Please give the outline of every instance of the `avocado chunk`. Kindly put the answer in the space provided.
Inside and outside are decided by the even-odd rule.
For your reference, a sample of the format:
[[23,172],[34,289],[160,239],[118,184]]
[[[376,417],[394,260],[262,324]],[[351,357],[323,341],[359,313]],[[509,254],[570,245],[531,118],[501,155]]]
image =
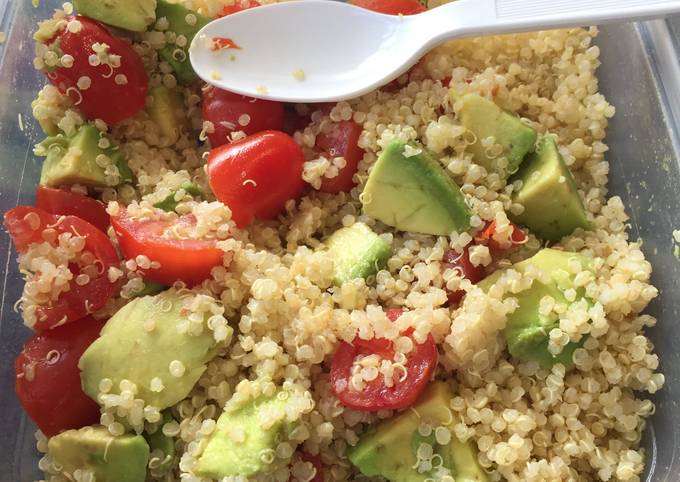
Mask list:
[[168,286],[149,280],[144,280],[144,287],[140,290],[134,293],[133,297],[137,297],[150,296],[157,294],[169,288]]
[[91,471],[94,475],[97,482],[144,482],[146,478],[146,469],[149,458],[149,447],[143,436],[131,435],[126,435],[115,437],[103,426],[90,426],[75,430],[69,430],[61,433],[51,438],[48,443],[48,452],[55,465],[61,466],[61,473],[69,480],[74,480],[73,473],[77,470]]
[[351,226],[342,228],[333,233],[325,242],[329,254],[333,258],[335,275],[334,280],[335,284],[339,286],[348,281],[358,278],[366,278],[377,273],[384,266],[391,253],[389,244],[372,231],[365,223],[357,222]]
[[[584,339],[577,343],[569,342],[556,357],[548,350],[549,332],[554,328],[559,327],[559,316],[554,311],[547,315],[541,314],[539,309],[542,297],[550,296],[558,303],[569,304],[564,294],[565,289],[573,288],[576,292],[575,302],[584,299],[589,303],[591,302],[585,295],[585,289],[574,286],[574,276],[569,265],[572,260],[577,261],[583,270],[592,270],[590,260],[586,257],[575,253],[546,248],[540,251],[532,257],[513,265],[511,269],[523,273],[531,265],[547,273],[551,280],[546,284],[534,280],[530,288],[516,294],[508,295],[517,298],[519,307],[508,316],[504,334],[510,354],[523,361],[537,361],[542,367],[549,368],[558,362],[569,368],[573,365],[572,356],[575,350],[583,345]],[[479,287],[487,291],[495,284],[505,271],[501,270],[494,273],[478,283]]]
[[436,235],[449,235],[454,231],[466,231],[470,226],[471,212],[459,188],[439,163],[430,156],[423,147],[414,143],[405,144],[396,139],[384,149],[370,173],[361,197],[364,213],[402,231]]
[[[279,389],[273,397],[261,396],[242,405],[233,410],[223,412],[218,419],[216,426],[194,468],[194,473],[202,477],[217,479],[232,476],[246,476],[269,472],[278,467],[274,452],[278,444],[297,424],[288,421],[286,417],[287,392]],[[271,454],[271,458],[265,456],[267,452]]]
[[[476,94],[466,94],[460,98],[461,106],[458,113],[461,124],[476,135],[476,141],[469,146],[472,153],[474,161],[491,171],[500,171],[496,161],[500,157],[505,157],[508,165],[503,170],[508,173],[514,173],[519,167],[527,153],[533,150],[537,135],[533,129],[523,123],[516,114],[502,109],[492,101]],[[495,137],[495,143],[502,147],[502,152],[498,153],[491,152],[483,145],[482,140],[491,137]]]
[[[69,137],[62,134],[48,137],[39,144],[36,150],[36,154],[46,156],[41,173],[40,184],[52,187],[58,187],[63,185],[82,184],[94,187],[109,187],[105,168],[100,165],[102,158],[97,158],[103,155],[105,161],[117,167],[120,175],[118,184],[128,181],[132,179],[132,173],[121,153],[112,147],[110,140],[92,125],[87,124],[80,127],[74,135]],[[99,145],[107,145],[104,149]]]
[[163,425],[173,420],[169,411],[165,411],[163,415],[162,423],[156,427],[155,432],[145,432],[144,436],[150,448],[150,462],[149,467],[155,476],[162,475],[168,472],[174,465],[176,452],[175,447],[175,439],[164,434],[162,430]]
[[521,180],[522,184],[520,189],[513,193],[513,202],[521,204],[525,210],[519,215],[510,214],[512,220],[527,227],[540,238],[556,241],[571,233],[577,228],[590,229],[591,225],[587,218],[585,209],[572,175],[560,154],[554,139],[550,136],[545,136],[540,141],[536,152],[530,155],[517,173],[512,177],[510,181]]
[[137,32],[142,32],[146,30],[147,26],[155,21],[156,0],[74,0],[74,6],[79,14],[115,27]]
[[152,99],[151,104],[147,107],[147,111],[152,120],[158,125],[162,135],[166,140],[165,145],[173,145],[179,138],[181,133],[189,130],[188,120],[184,114],[184,107],[182,94],[176,90],[170,89],[162,85],[149,88],[149,93]]
[[[208,23],[210,19],[178,4],[172,3],[165,0],[157,0],[156,19],[166,18],[169,25],[168,31],[172,31],[177,35],[183,35],[187,40],[185,46],[181,47],[175,44],[169,44],[163,47],[159,52],[160,57],[170,64],[179,83],[186,85],[198,79],[197,75],[193,69],[189,60],[188,49],[196,33]],[[192,15],[191,19],[196,18],[195,22],[187,22],[187,16]]]
[[[175,199],[175,195],[177,191],[174,191],[164,199],[158,202],[153,205],[155,207],[163,210],[169,212],[175,211],[175,210],[179,202]],[[203,194],[200,188],[196,184],[187,181],[183,183],[180,187],[187,193],[193,196],[200,196]]]
[[[98,401],[99,385],[102,379],[110,379],[117,388],[122,380],[127,380],[137,385],[137,397],[159,410],[173,405],[185,398],[206,369],[206,364],[229,342],[233,329],[227,326],[227,340],[217,342],[212,331],[203,324],[201,333],[185,332],[192,323],[188,318],[192,312],[188,307],[193,297],[182,296],[173,288],[156,295],[135,298],[117,312],[106,323],[98,339],[84,352],[79,361],[83,389],[88,396]],[[158,380],[159,378],[163,388],[158,390]],[[172,370],[171,365],[181,370]],[[152,379],[156,388],[152,389]]]
[[[487,480],[486,474],[478,462],[476,449],[471,441],[462,442],[450,430],[450,440],[445,444],[438,444],[436,438],[436,429],[447,431],[455,425],[455,416],[448,406],[454,395],[449,386],[442,382],[433,382],[427,387],[414,406],[390,419],[383,421],[374,429],[363,435],[356,446],[349,450],[349,459],[366,477],[382,477],[391,482],[424,482],[430,480],[439,480],[446,475],[455,477],[456,482],[481,482]],[[441,458],[442,463],[440,469],[432,468],[420,471],[419,463],[423,460],[417,456],[419,447],[423,444],[431,445],[434,458]],[[427,435],[421,435],[420,427],[424,425],[429,426],[431,433]]]

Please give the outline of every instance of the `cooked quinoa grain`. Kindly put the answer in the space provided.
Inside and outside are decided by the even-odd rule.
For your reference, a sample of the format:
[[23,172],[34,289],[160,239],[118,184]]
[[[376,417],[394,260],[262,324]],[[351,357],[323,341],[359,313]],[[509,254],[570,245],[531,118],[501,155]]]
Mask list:
[[[360,474],[347,458],[348,451],[377,423],[397,415],[393,410],[362,412],[343,406],[333,392],[329,366],[341,343],[383,338],[394,346],[393,358],[359,354],[350,366],[349,391],[360,392],[379,377],[389,387],[406,379],[408,357],[431,337],[440,356],[432,377],[449,385],[455,395],[447,408],[451,423],[420,423],[414,430],[425,440],[414,449],[422,472],[440,468],[437,481],[453,481],[455,476],[438,462],[437,446],[447,446],[454,438],[471,443],[490,480],[527,481],[565,480],[640,481],[646,455],[640,444],[646,418],[654,412],[654,404],[644,396],[663,388],[664,378],[647,332],[657,321],[643,310],[658,293],[650,283],[651,268],[636,241],[629,240],[626,209],[619,197],[607,197],[606,127],[615,110],[598,91],[599,48],[592,44],[598,29],[573,29],[453,41],[435,49],[395,84],[323,110],[297,106],[311,121],[292,135],[306,156],[301,175],[309,190],[298,202],[289,201],[279,218],[237,229],[230,208],[217,200],[208,183],[205,160],[215,125],[202,117],[200,84],[183,85],[158,53],[169,43],[182,47],[188,38],[171,34],[166,17],[157,19],[151,31],[130,36],[133,48],[141,57],[152,85],[177,93],[186,124],[171,143],[146,109],[117,125],[95,124],[102,132],[99,148],[115,147],[125,158],[135,181],[120,183],[120,173],[110,159],[99,158],[112,182],[95,192],[115,217],[124,206],[128,217],[139,222],[169,222],[164,236],[177,241],[211,240],[225,255],[202,284],[190,288],[178,281],[171,289],[182,299],[183,321],[175,327],[182,337],[208,333],[222,347],[210,361],[187,397],[164,411],[144,400],[144,393],[161,394],[193,369],[178,356],[141,386],[130,380],[102,379],[98,385],[102,424],[112,436],[154,430],[173,438],[177,453],[170,471],[161,471],[161,454],[151,456],[148,480],[203,482],[211,480],[196,474],[200,457],[220,427],[220,414],[234,414],[254,400],[271,397],[285,403],[285,409],[260,412],[258,422],[265,430],[285,421],[292,426],[283,438],[259,456],[273,467],[272,473],[222,478],[227,481],[313,480],[317,468],[299,453],[319,457],[329,481],[374,481]],[[578,342],[569,367],[559,362],[550,367],[512,357],[502,334],[521,294],[535,282],[550,281],[550,274],[533,265],[521,272],[512,266],[537,254],[544,242],[528,231],[516,242],[509,218],[525,209],[512,200],[521,183],[507,183],[508,161],[497,138],[479,139],[460,123],[461,102],[450,95],[451,89],[459,94],[476,93],[521,116],[521,122],[542,134],[552,133],[585,205],[593,230],[577,229],[553,246],[592,259],[589,270],[576,261],[568,265],[574,286],[564,290],[564,302],[547,295],[539,300],[539,313],[558,316],[559,322],[548,334],[547,350],[554,356]],[[402,156],[415,159],[426,149],[459,187],[472,215],[469,230],[438,237],[398,231],[365,214],[361,206],[371,202],[362,192],[379,155],[394,139],[408,142]],[[20,256],[20,269],[27,279],[19,306],[28,327],[36,324],[36,308],[55,300],[74,282],[80,286],[97,276],[96,266],[82,236],[45,233],[43,243],[36,243]],[[390,247],[390,254],[371,276],[338,284],[335,280],[336,259],[323,246],[331,233],[363,223]],[[357,145],[364,150],[350,192],[328,193],[321,186],[339,175],[349,161],[335,152],[319,152],[315,141],[348,120],[362,126]],[[105,276],[121,285],[118,296],[93,316],[106,319],[145,290],[144,273],[161,267],[145,255],[109,268]],[[32,104],[35,118],[72,136],[86,121],[71,98],[46,85]],[[451,262],[494,221],[493,242],[504,249],[500,257],[486,244],[469,248],[469,262],[485,274],[502,271],[492,287],[485,290],[470,281]],[[65,481],[47,451],[47,437],[37,433],[37,449],[45,454],[39,463],[47,482]],[[231,0],[183,0],[194,13],[215,17]],[[73,58],[38,48],[36,66],[73,66]],[[126,60],[108,54],[108,46],[96,44],[90,62],[115,67]],[[471,146],[478,142],[501,169],[495,173],[474,162]],[[235,443],[243,443],[247,434],[236,424],[227,435]],[[71,475],[77,481],[94,481],[94,474],[84,470]],[[160,329],[150,318],[138,326],[147,334]],[[233,129],[251,125],[251,115],[242,113]],[[82,76],[76,84],[82,92],[91,87],[92,79]],[[386,310],[399,308],[404,312],[392,322]],[[83,25],[72,19],[67,30],[77,33]],[[460,303],[450,303],[450,293],[465,295]],[[115,74],[115,84],[127,84],[127,76]],[[302,82],[306,74],[298,68],[291,75]],[[188,25],[196,25],[196,14],[183,18]],[[68,268],[75,262],[81,267],[77,275]],[[157,206],[166,202],[173,204],[169,211]],[[234,130],[232,141],[246,135]],[[196,223],[176,223],[188,216]]]

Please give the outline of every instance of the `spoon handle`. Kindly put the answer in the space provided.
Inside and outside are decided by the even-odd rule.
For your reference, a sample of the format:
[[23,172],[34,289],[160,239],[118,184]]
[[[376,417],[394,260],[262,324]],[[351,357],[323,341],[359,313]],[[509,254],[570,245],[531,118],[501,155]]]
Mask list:
[[623,21],[634,21],[662,17],[680,12],[680,0],[459,0],[436,8],[418,16],[430,24],[428,45],[436,44],[446,39],[474,36],[486,34],[498,34],[600,24]]

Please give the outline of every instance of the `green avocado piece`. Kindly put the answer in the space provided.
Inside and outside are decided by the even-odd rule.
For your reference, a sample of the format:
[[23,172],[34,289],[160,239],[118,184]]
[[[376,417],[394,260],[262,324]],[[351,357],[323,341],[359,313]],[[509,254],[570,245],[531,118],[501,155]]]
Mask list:
[[[367,477],[382,477],[391,482],[423,482],[431,480],[439,480],[445,475],[454,476],[456,482],[480,482],[487,481],[487,476],[477,460],[477,451],[471,441],[461,442],[451,431],[451,441],[444,445],[439,445],[436,441],[434,433],[437,427],[452,428],[455,423],[453,412],[448,408],[453,395],[449,386],[443,382],[433,382],[427,387],[414,406],[390,419],[380,422],[377,427],[364,434],[356,445],[349,450],[349,460]],[[428,443],[433,449],[433,453],[441,457],[441,468],[418,472],[418,459],[416,454],[421,443]],[[418,427],[422,424],[430,425],[432,432],[429,436],[421,436]]]
[[[175,44],[168,44],[158,51],[162,59],[169,63],[173,70],[176,78],[180,84],[189,84],[198,79],[197,75],[194,71],[189,60],[188,49],[196,33],[208,23],[210,19],[178,4],[172,3],[165,0],[157,0],[156,15],[156,19],[166,18],[169,24],[168,31],[171,31],[178,35],[182,35],[186,37],[187,41],[185,47],[180,47]],[[196,18],[196,22],[192,25],[186,21],[188,15],[192,15]]]
[[543,239],[556,241],[573,232],[576,228],[591,229],[583,203],[577,190],[575,180],[560,154],[554,139],[550,136],[545,136],[540,141],[536,152],[530,155],[517,173],[509,181],[522,180],[522,187],[513,194],[513,202],[524,205],[524,211],[518,215],[510,214],[512,220],[527,227],[539,237]]
[[335,272],[334,283],[339,286],[348,281],[358,278],[366,278],[377,273],[386,263],[391,254],[391,250],[389,244],[372,231],[365,223],[357,222],[351,226],[341,228],[335,232],[324,242],[335,263]]
[[144,436],[149,445],[151,453],[150,457],[157,457],[161,460],[157,465],[152,463],[151,468],[157,474],[163,474],[170,470],[174,465],[176,452],[175,447],[175,439],[164,434],[162,430],[163,425],[173,420],[169,411],[165,411],[161,422],[153,433],[145,432]]
[[179,91],[161,85],[149,88],[149,94],[153,100],[147,108],[147,111],[152,120],[159,126],[161,133],[167,140],[165,144],[170,145],[174,144],[179,138],[181,133],[189,130],[188,120],[184,114],[184,107],[182,94]]
[[148,280],[144,280],[144,287],[133,295],[133,297],[137,297],[150,296],[155,295],[169,288],[167,286],[157,282]]
[[[527,153],[533,150],[537,137],[536,132],[530,127],[523,124],[517,115],[501,108],[492,101],[476,94],[466,94],[460,98],[461,106],[458,113],[461,124],[476,135],[476,141],[469,146],[475,162],[492,171],[498,171],[494,158],[489,157],[481,140],[493,136],[498,144],[504,149],[500,155],[507,157],[508,165],[504,170],[509,173],[514,173],[519,167]],[[455,97],[455,92],[451,95]]]
[[156,0],[74,0],[74,6],[78,14],[82,15],[115,27],[137,32],[144,32],[148,26],[155,21]]
[[[540,301],[545,296],[551,296],[556,302],[569,304],[563,293],[567,288],[575,288],[577,301],[584,299],[590,303],[583,288],[576,288],[573,284],[574,275],[569,268],[569,261],[576,259],[584,270],[592,270],[590,260],[586,257],[575,253],[546,248],[540,251],[532,257],[513,265],[511,269],[523,273],[530,264],[548,273],[552,279],[547,285],[535,280],[530,288],[513,295],[518,301],[518,308],[508,316],[504,333],[510,354],[523,361],[536,361],[543,367],[549,368],[558,362],[569,368],[573,365],[572,356],[574,351],[582,345],[585,339],[578,343],[570,342],[563,349],[556,357],[548,349],[549,331],[559,326],[558,315],[553,312],[546,316],[539,312]],[[501,270],[494,273],[478,283],[479,287],[487,292],[505,271]]]
[[[136,396],[159,410],[172,406],[186,397],[205,370],[207,364],[229,340],[233,331],[231,327],[226,341],[221,343],[215,341],[212,331],[204,327],[202,334],[194,335],[180,331],[180,325],[188,324],[189,311],[177,290],[171,288],[157,295],[135,298],[113,315],[101,331],[100,337],[91,344],[79,360],[83,389],[94,401],[98,398],[100,380],[108,378],[117,388],[122,380],[128,380],[136,384],[138,390]],[[178,377],[170,373],[170,364],[177,361],[184,366],[184,373]],[[160,392],[151,390],[150,385],[153,378],[160,378],[164,387]],[[148,325],[153,328],[148,332]]]
[[120,183],[132,180],[132,173],[120,152],[112,147],[103,148],[99,147],[100,140],[105,139],[110,142],[101,132],[92,125],[87,124],[80,127],[74,135],[69,137],[62,134],[48,137],[38,145],[38,153],[43,152],[46,158],[43,164],[41,173],[40,184],[52,187],[56,187],[78,183],[94,187],[107,187],[105,169],[97,164],[97,156],[106,155],[118,169],[120,174]]
[[436,235],[449,235],[454,231],[466,231],[470,226],[471,212],[459,188],[438,162],[431,157],[422,146],[412,143],[408,144],[395,140],[384,149],[370,173],[362,195],[363,210],[368,215],[402,231]]
[[[245,404],[233,411],[226,411],[221,414],[213,431],[194,469],[194,473],[202,477],[217,479],[232,476],[247,476],[270,471],[278,467],[274,452],[278,444],[297,425],[286,420],[286,399],[284,390],[279,390],[273,397],[262,396]],[[237,434],[243,435],[241,442],[236,441]],[[272,454],[271,460],[264,456],[267,452]],[[274,415],[276,422],[266,421]]]
[[[163,210],[169,212],[175,211],[178,203],[175,199],[175,195],[176,191],[174,191],[164,199],[158,202],[153,205],[155,207]],[[203,194],[200,188],[196,184],[187,181],[180,186],[187,193],[193,196],[200,196]]]
[[94,472],[96,482],[144,482],[146,478],[146,469],[149,458],[149,447],[143,436],[127,435],[113,437],[104,426],[89,426],[76,430],[69,430],[61,433],[49,439],[48,446],[48,454],[56,465],[61,466],[61,473],[69,480],[75,480],[72,475],[77,469]]

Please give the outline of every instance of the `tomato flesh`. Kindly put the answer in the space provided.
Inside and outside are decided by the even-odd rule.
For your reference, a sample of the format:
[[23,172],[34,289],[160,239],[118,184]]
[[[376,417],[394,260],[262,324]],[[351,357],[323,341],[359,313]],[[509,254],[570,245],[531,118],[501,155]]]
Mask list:
[[302,176],[304,157],[302,150],[289,135],[278,131],[264,131],[241,140],[215,148],[209,153],[207,169],[209,183],[216,197],[231,209],[233,218],[239,228],[245,227],[254,219],[272,219],[280,213],[288,200],[300,198],[304,188]]
[[119,284],[108,280],[108,269],[119,264],[118,256],[109,238],[98,228],[76,216],[62,216],[54,215],[40,209],[28,206],[20,206],[5,213],[4,224],[19,252],[25,252],[30,244],[44,242],[43,233],[44,229],[54,229],[57,235],[65,233],[77,234],[85,238],[84,250],[93,253],[98,267],[99,275],[81,287],[75,282],[75,278],[71,281],[69,290],[62,293],[57,300],[47,305],[39,306],[36,310],[37,321],[33,328],[38,331],[49,329],[62,324],[78,320],[99,309],[115,294]]
[[[444,263],[445,267],[459,270],[461,277],[468,279],[471,283],[475,284],[485,277],[485,272],[483,266],[474,266],[471,262],[469,256],[469,246],[466,246],[462,254],[458,254],[455,250],[447,251],[444,256]],[[465,290],[456,290],[458,291],[448,292],[447,297],[450,305],[454,305],[459,303],[465,295]]]
[[52,214],[61,215],[71,215],[76,216],[88,222],[104,232],[106,232],[110,223],[109,216],[103,203],[97,200],[84,195],[64,190],[51,188],[43,185],[39,185],[36,192],[36,207]]
[[[304,479],[310,482],[325,482],[325,466],[322,461],[320,455],[312,455],[303,451],[299,451],[299,458],[303,461],[312,464],[315,470],[315,474],[313,478],[309,479]],[[288,482],[299,482],[298,479],[291,475]]]
[[494,220],[488,224],[475,241],[481,244],[487,245],[492,252],[499,253],[513,248],[514,247],[525,243],[527,238],[526,233],[517,226],[512,223],[510,223],[512,230],[510,238],[511,244],[508,246],[503,246],[493,238],[496,228],[496,221]]
[[[126,259],[135,259],[141,255],[148,257],[151,261],[160,263],[160,268],[140,269],[146,279],[166,285],[171,285],[179,279],[191,287],[210,277],[212,268],[222,265],[225,253],[216,246],[216,240],[196,239],[179,239],[167,235],[174,226],[167,221],[157,220],[140,221],[129,218],[125,210],[121,207],[118,215],[111,217],[111,222],[118,240],[121,251]],[[189,227],[195,226],[196,220],[193,215],[184,215],[177,220],[177,224],[184,224]]]
[[281,102],[262,100],[244,96],[210,86],[203,94],[203,115],[204,119],[211,122],[214,128],[214,132],[208,134],[212,147],[217,147],[230,142],[230,134],[235,131],[242,131],[249,135],[268,130],[282,130],[284,121],[284,106]]
[[[351,371],[354,360],[360,355],[366,356],[376,354],[382,358],[392,360],[395,354],[393,343],[389,340],[382,338],[363,340],[356,336],[352,344],[341,342],[333,358],[331,366],[331,389],[343,405],[356,410],[365,411],[394,410],[407,408],[412,405],[425,388],[437,364],[438,353],[433,337],[429,334],[425,342],[418,344],[413,339],[413,349],[407,354],[404,364],[407,376],[400,378],[401,373],[395,375],[393,387],[387,386],[382,375],[371,381],[364,381],[364,390],[356,391],[350,388]],[[386,314],[393,322],[403,313],[401,309],[389,309]],[[413,331],[412,327],[401,334],[403,336],[411,336]]]
[[254,0],[235,0],[234,4],[226,6],[223,9],[220,13],[219,17],[230,15],[241,11],[260,6],[260,3]]
[[427,10],[426,7],[417,0],[350,0],[351,4],[370,10],[380,13],[391,15],[412,15],[421,13]]
[[75,429],[98,423],[100,411],[97,403],[91,399],[82,391],[78,362],[81,355],[98,336],[104,323],[88,317],[33,336],[25,344],[15,363],[16,381],[15,389],[20,402],[30,417],[45,435],[50,437],[68,429]]
[[331,193],[348,192],[355,186],[353,177],[364,154],[364,150],[357,145],[363,128],[358,124],[352,121],[342,121],[331,128],[329,133],[318,135],[316,141],[316,148],[322,151],[328,158],[339,157],[343,157],[347,164],[339,171],[337,177],[329,178],[324,177],[321,184],[320,191]]
[[[67,17],[67,21],[77,20],[81,25],[80,31],[73,33],[65,26],[51,42],[57,44],[62,53],[73,57],[73,65],[69,67],[59,67],[47,74],[50,81],[64,94],[69,96],[89,120],[99,118],[110,124],[114,124],[131,117],[144,108],[148,86],[148,81],[141,58],[127,42],[110,34],[102,24],[83,16]],[[94,43],[109,45],[108,54],[120,56],[120,67],[115,67],[101,63],[94,66],[90,64],[90,56],[96,55],[92,47]]]

